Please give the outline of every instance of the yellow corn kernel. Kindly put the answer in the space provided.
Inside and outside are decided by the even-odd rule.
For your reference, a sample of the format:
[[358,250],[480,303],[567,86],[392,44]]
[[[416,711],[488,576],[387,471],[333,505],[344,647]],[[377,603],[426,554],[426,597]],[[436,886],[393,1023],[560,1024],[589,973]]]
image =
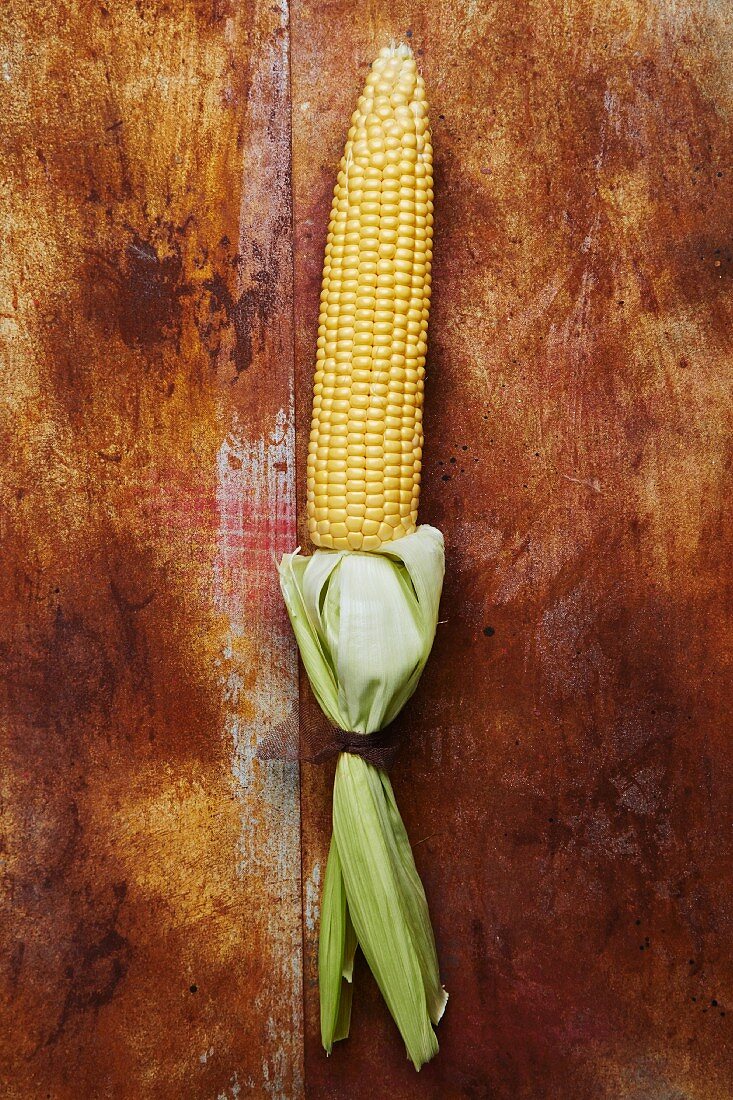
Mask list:
[[412,531],[416,527],[422,453],[422,410],[427,324],[431,284],[433,203],[431,142],[424,86],[408,46],[385,47],[375,62],[354,112],[334,191],[323,272],[313,410],[308,460],[308,521],[310,538],[319,547],[371,551]]

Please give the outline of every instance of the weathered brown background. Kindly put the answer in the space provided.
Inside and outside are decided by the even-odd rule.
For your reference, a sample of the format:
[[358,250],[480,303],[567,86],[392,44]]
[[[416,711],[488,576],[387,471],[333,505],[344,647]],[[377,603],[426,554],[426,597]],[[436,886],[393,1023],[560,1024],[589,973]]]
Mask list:
[[[733,255],[733,15],[724,2],[612,1],[282,3],[12,0],[1,12],[2,326],[2,829],[0,1094],[10,1100],[264,1097],[711,1100],[733,1097],[733,751],[731,735],[731,346]],[[409,743],[393,777],[434,913],[445,982],[451,994],[437,1059],[416,1077],[366,968],[357,967],[352,1036],[326,1061],[318,1041],[316,966],[318,899],[329,829],[330,771],[256,761],[253,746],[270,724],[297,713],[297,664],[276,591],[271,555],[296,544],[295,502],[303,500],[304,426],[308,420],[321,260],[333,177],[351,111],[373,54],[393,36],[413,41],[431,97],[436,169],[436,243],[422,516],[446,532],[449,570],[436,650],[404,723]]]

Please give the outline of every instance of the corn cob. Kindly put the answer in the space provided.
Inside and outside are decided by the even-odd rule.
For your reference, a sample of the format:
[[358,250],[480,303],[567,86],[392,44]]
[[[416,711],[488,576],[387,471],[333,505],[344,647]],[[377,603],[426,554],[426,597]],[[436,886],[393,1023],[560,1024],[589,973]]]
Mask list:
[[423,440],[422,417],[426,344],[431,282],[433,208],[432,151],[424,85],[408,45],[383,48],[373,65],[352,119],[334,193],[323,274],[313,409],[307,469],[309,535],[319,548],[371,550],[416,530]]
[[[325,258],[308,468],[308,523],[314,554],[286,553],[279,564],[281,589],[314,694],[332,726],[368,737],[391,723],[414,692],[434,641],[444,570],[444,542],[439,530],[417,522],[422,446],[422,408],[432,252],[432,158],[423,84],[408,46],[384,48],[374,64],[354,115],[335,190]],[[349,743],[339,757],[334,780],[333,833],[322,894],[319,957],[322,1044],[327,1052],[349,1033],[354,953],[358,945],[371,969],[417,1070],[439,1051],[434,1031],[446,1005],[426,898],[382,759]]]

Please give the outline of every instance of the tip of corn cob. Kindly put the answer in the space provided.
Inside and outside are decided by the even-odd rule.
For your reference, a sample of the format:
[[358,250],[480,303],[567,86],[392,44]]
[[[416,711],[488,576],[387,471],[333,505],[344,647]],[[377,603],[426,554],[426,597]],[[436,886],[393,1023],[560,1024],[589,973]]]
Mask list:
[[370,551],[416,530],[423,440],[422,415],[432,256],[432,151],[424,86],[409,45],[392,43],[381,50],[372,66],[352,120],[335,187],[324,265],[308,469],[308,519],[310,538],[318,547]]
[[411,58],[414,56],[411,48],[407,43],[396,43],[393,39],[389,45],[384,46],[380,51],[374,64],[381,59],[404,58]]

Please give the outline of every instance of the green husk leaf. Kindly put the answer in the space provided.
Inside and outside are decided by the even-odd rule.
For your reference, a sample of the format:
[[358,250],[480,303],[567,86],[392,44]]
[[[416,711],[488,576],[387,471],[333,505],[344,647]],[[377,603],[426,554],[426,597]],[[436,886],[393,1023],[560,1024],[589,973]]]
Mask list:
[[279,569],[281,586],[306,670],[321,708],[329,719],[342,729],[368,734],[384,727],[396,717],[416,688],[433,643],[444,570],[443,537],[438,530],[424,524],[413,533],[391,543],[382,553],[366,553],[319,550],[308,558],[296,553],[283,556]]
[[405,1043],[409,1057],[417,1070],[438,1052],[438,1043],[431,1024],[421,963],[415,945],[416,930],[411,919],[413,907],[406,896],[403,879],[395,864],[391,829],[380,772],[357,756],[342,753],[337,764],[333,808],[334,837],[340,856],[349,909],[360,946]]
[[423,886],[416,868],[412,851],[404,824],[399,813],[389,777],[384,771],[378,771],[385,797],[384,807],[388,820],[383,830],[392,848],[392,859],[399,882],[406,916],[423,977],[429,1014],[433,1023],[437,1025],[441,1019],[447,1003],[448,995],[441,984],[434,936]]
[[334,1042],[347,1037],[349,1032],[352,994],[351,979],[356,940],[348,909],[338,850],[332,839],[328,858],[321,902],[321,915],[319,949],[319,977],[321,1032],[323,1048],[330,1054]]
[[316,558],[305,558],[296,552],[284,555],[278,567],[281,589],[303,662],[315,695],[322,710],[334,725],[340,725],[340,716],[338,710],[338,690],[335,673],[321,639],[317,625],[312,620],[304,600],[304,578],[308,567]]
[[344,956],[343,977],[350,985],[353,981],[353,969],[356,950],[358,946],[358,941],[347,903],[346,912],[346,930]]
[[[447,998],[440,982],[435,946],[426,899],[388,776],[351,753],[340,755],[334,784],[333,835],[324,884],[319,952],[322,1040],[327,1052],[349,1029],[353,959],[358,941],[404,1039],[409,1056],[417,1069],[439,1050],[431,1024],[440,1020]],[[373,553],[319,551],[306,559],[298,553],[284,556],[279,568],[281,586],[307,672],[320,706],[331,722],[345,730],[369,735],[392,722],[415,690],[433,644],[444,571],[443,537],[436,529],[426,525]]]

